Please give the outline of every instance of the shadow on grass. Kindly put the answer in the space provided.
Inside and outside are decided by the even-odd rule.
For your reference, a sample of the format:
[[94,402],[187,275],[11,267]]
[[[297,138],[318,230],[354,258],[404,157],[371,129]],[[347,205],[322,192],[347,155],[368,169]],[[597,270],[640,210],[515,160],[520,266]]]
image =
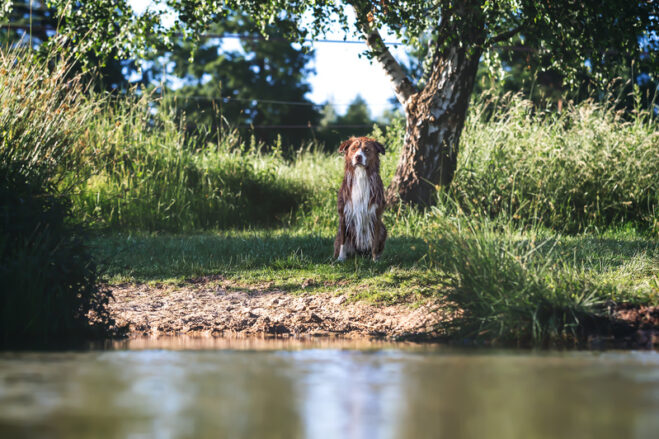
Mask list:
[[[442,281],[451,265],[444,259],[450,252],[449,243],[441,238],[428,242],[413,236],[394,236],[389,238],[383,255],[377,263],[366,257],[357,256],[339,264],[333,257],[333,237],[323,234],[305,233],[301,230],[270,230],[210,232],[190,235],[148,234],[127,235],[123,234],[98,235],[94,240],[92,246],[103,275],[110,283],[129,282],[173,282],[183,285],[195,282],[195,278],[219,280],[224,290],[257,291],[279,290],[294,293],[322,292],[349,293],[351,297],[395,304],[412,296],[418,298],[447,294],[446,287]],[[582,236],[578,237],[563,237],[553,249],[551,243],[542,247],[538,254],[542,255],[552,249],[553,255],[570,262],[571,266],[582,267],[595,275],[621,269],[630,276],[648,276],[646,272],[659,255],[659,244],[651,240]],[[612,279],[620,279],[617,274]]]
[[189,235],[132,235],[118,234],[98,235],[91,244],[103,274],[110,279],[144,282],[218,274],[240,273],[242,278],[256,280],[268,278],[279,278],[278,287],[286,287],[286,276],[297,275],[327,275],[336,281],[348,276],[363,278],[377,276],[388,271],[393,267],[408,269],[424,265],[424,259],[427,252],[427,245],[422,239],[411,237],[393,237],[388,239],[384,253],[378,262],[373,262],[367,257],[356,256],[343,263],[336,262],[333,257],[333,237],[293,232],[260,230],[251,232],[226,232]]
[[562,239],[556,249],[564,258],[572,258],[578,264],[591,269],[598,270],[615,269],[630,261],[631,259],[640,255],[644,255],[649,258],[655,258],[659,257],[659,243],[655,240],[631,239],[598,238],[594,237],[570,237]]

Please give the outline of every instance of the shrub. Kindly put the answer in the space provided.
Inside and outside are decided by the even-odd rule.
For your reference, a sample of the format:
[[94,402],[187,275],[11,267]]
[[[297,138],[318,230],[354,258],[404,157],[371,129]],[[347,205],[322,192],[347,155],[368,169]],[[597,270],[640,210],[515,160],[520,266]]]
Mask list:
[[0,282],[2,286],[0,297],[0,345],[24,346],[28,343],[50,343],[102,335],[111,322],[105,308],[110,296],[109,292],[99,290],[95,264],[83,242],[83,235],[78,227],[66,223],[68,212],[68,203],[66,199],[53,193],[53,187],[44,187],[25,178],[22,173],[3,164],[0,168]]
[[25,343],[51,343],[73,338],[83,338],[104,332],[111,322],[105,310],[109,292],[98,289],[96,271],[93,261],[83,243],[82,228],[69,222],[69,200],[60,191],[78,178],[76,171],[84,160],[86,145],[81,141],[85,126],[96,107],[82,96],[84,90],[77,77],[69,77],[65,62],[52,60],[40,61],[25,52],[1,52],[0,57],[0,205],[0,339],[0,344],[26,347]]

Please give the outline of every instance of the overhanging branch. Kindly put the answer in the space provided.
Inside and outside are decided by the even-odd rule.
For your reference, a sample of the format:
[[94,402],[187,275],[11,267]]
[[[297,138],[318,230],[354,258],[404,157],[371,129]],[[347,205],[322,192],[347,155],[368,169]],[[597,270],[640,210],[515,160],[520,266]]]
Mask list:
[[499,42],[507,40],[515,35],[520,32],[524,25],[521,24],[510,30],[494,36],[488,39],[485,46],[490,46]]
[[[405,107],[410,97],[418,91],[407,76],[405,72],[386,46],[378,30],[368,24],[368,20],[361,20],[361,16],[358,20],[365,24],[360,24],[360,28],[364,35],[369,50],[374,54],[375,58],[379,63],[392,83],[397,100]],[[355,10],[358,13],[357,7]]]

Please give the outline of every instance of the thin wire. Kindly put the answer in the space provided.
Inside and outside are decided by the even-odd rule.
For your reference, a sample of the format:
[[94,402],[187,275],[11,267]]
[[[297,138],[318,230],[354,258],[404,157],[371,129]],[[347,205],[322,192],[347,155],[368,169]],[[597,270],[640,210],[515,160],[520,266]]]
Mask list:
[[[294,41],[281,37],[272,37],[266,38],[260,35],[227,33],[223,34],[204,33],[199,35],[200,38],[210,39],[215,38],[221,39],[262,40],[269,40],[284,41],[294,43],[302,41],[304,42],[317,43],[349,44],[366,44],[366,41],[358,40],[323,39],[312,39],[306,38],[298,41]],[[386,41],[383,44],[394,46],[404,45],[404,42]],[[185,36],[180,33],[176,33],[177,36]]]
[[[323,108],[326,104],[320,104],[311,102],[299,101],[286,101],[282,100],[260,99],[225,97],[215,97],[198,95],[186,96],[175,96],[175,95],[170,98],[176,100],[189,100],[212,101],[222,101],[226,103],[233,101],[239,102],[262,103],[281,105],[310,106]],[[337,103],[329,102],[327,103],[333,106],[347,106],[352,105],[352,102],[348,103]],[[390,106],[390,104],[378,104],[370,105],[368,106]]]
[[346,129],[351,128],[351,129],[358,128],[371,128],[377,123],[375,122],[372,124],[331,124],[322,126],[320,125],[252,125],[244,124],[239,126],[242,128],[265,129],[310,129],[333,128],[342,128]]

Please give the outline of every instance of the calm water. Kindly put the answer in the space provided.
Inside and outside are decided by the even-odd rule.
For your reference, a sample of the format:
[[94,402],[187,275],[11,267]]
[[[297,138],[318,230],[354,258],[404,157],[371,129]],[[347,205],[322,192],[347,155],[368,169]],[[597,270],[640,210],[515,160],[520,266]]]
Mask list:
[[350,342],[339,344],[326,342],[314,344],[249,340],[207,342],[179,339],[162,342],[140,341],[115,346],[110,350],[46,353],[0,353],[0,438],[303,438],[659,438],[659,354],[655,352],[531,352],[458,351],[440,347]]

